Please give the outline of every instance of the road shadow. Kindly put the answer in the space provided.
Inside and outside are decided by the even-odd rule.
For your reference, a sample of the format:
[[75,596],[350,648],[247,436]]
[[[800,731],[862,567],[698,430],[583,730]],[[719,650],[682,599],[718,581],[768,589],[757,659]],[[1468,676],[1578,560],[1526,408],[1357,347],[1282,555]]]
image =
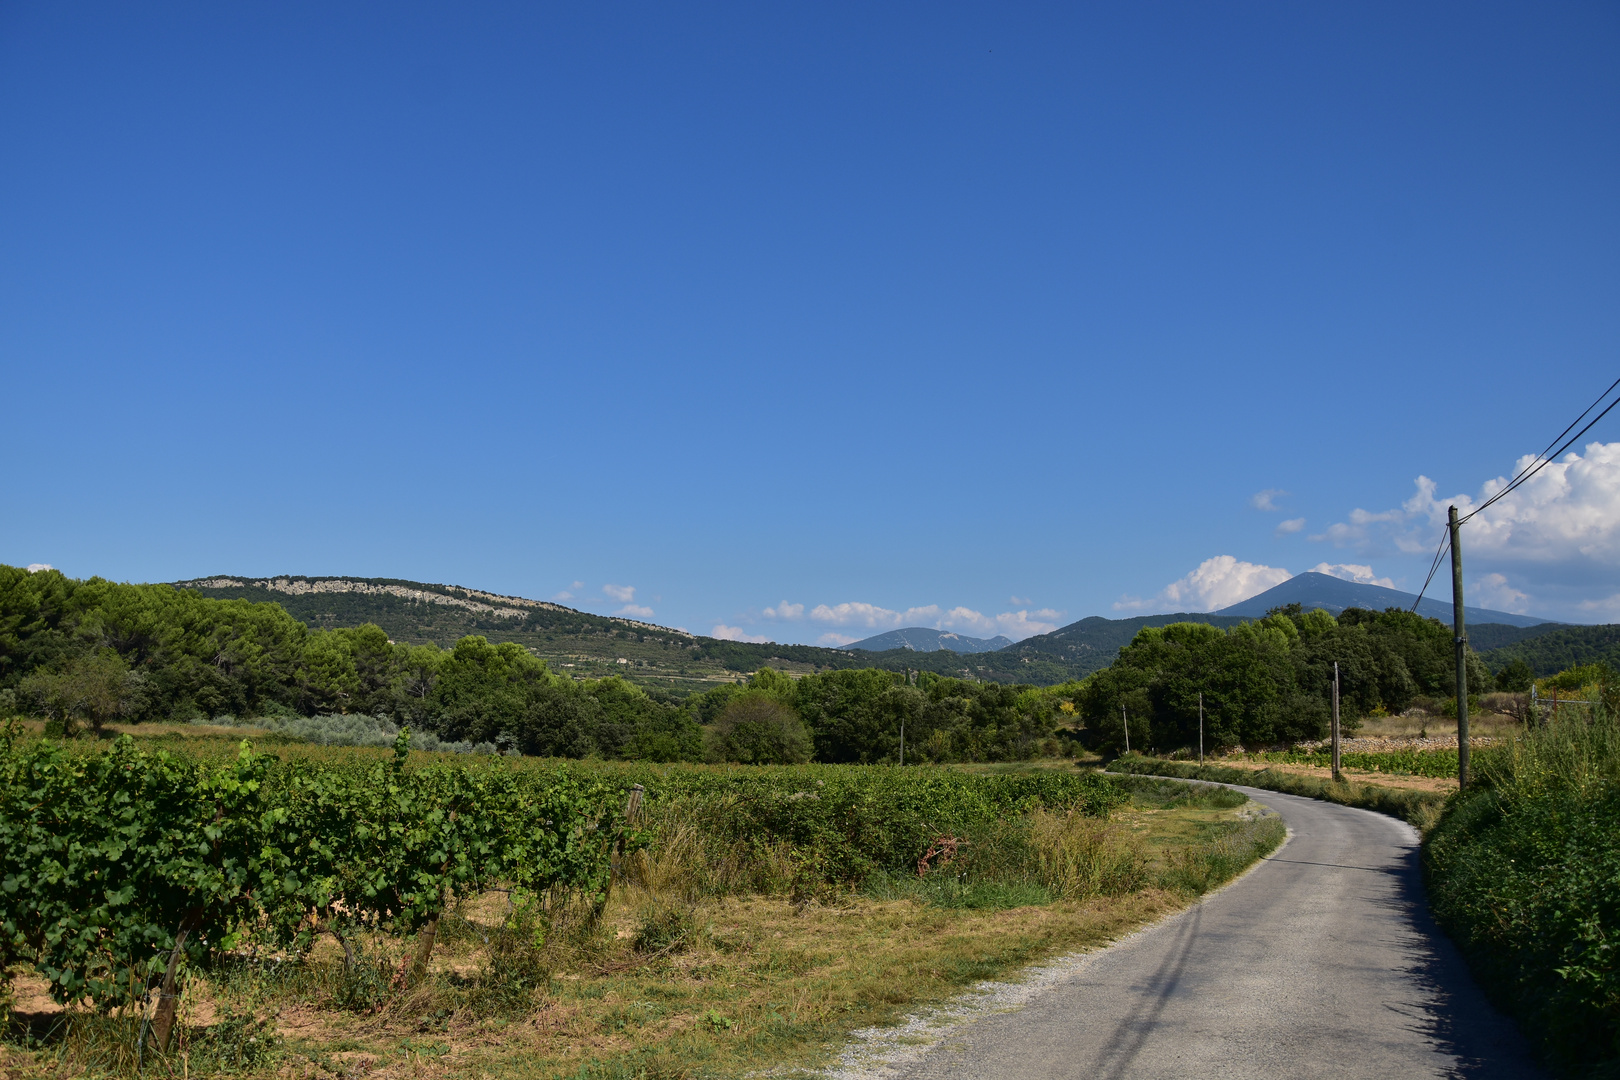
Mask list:
[[1427,902],[1421,867],[1421,849],[1416,844],[1405,849],[1389,872],[1398,886],[1389,902],[1400,919],[1415,933],[1416,941],[1406,949],[1412,965],[1409,971],[1418,993],[1411,1001],[1389,1003],[1392,1010],[1407,1018],[1434,1043],[1437,1050],[1456,1058],[1460,1065],[1451,1075],[1469,1080],[1545,1080],[1550,1074],[1539,1065],[1514,1021],[1493,1006],[1478,985],[1459,950],[1434,920]]

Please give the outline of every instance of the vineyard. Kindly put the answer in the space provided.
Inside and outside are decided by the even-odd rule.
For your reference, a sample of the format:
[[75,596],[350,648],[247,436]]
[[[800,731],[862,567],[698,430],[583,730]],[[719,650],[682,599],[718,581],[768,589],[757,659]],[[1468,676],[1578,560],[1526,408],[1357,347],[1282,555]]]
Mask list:
[[[1125,896],[1153,883],[1144,849],[1109,819],[1131,802],[1130,790],[1101,775],[1053,769],[981,776],[945,769],[808,765],[772,767],[700,766],[431,754],[411,750],[406,731],[390,750],[278,744],[270,754],[220,739],[43,740],[11,728],[0,739],[0,964],[67,1010],[69,1028],[49,1027],[58,1055],[90,1053],[98,1071],[130,1072],[186,1054],[192,1071],[208,1071],[202,1048],[216,1042],[214,1065],[257,1060],[247,1044],[271,1045],[261,1013],[268,979],[314,997],[334,1023],[379,1009],[463,1016],[471,1024],[523,1013],[567,985],[552,976],[574,964],[594,971],[607,941],[628,938],[637,967],[689,949],[703,935],[696,913],[729,897],[779,897],[793,911],[839,910],[860,894],[947,911]],[[1222,825],[1203,848],[1199,830],[1175,842],[1174,889],[1198,891],[1242,865],[1268,840],[1247,827],[1236,841]],[[182,1003],[234,984],[260,987],[221,1022],[199,1027]],[[446,975],[469,954],[478,956],[473,977]],[[25,1024],[11,1031],[30,1047],[45,1035]],[[1045,933],[1071,942],[1080,929],[1055,924]],[[1194,815],[1227,813],[1207,800]],[[457,1004],[427,1008],[424,996]]]
[[555,772],[543,779],[494,769],[404,768],[408,735],[401,736],[392,762],[348,766],[299,762],[285,765],[245,747],[227,764],[204,764],[162,752],[142,753],[127,736],[95,756],[73,755],[47,741],[21,745],[9,731],[0,745],[0,914],[6,966],[27,960],[44,978],[58,1003],[88,1001],[102,1012],[146,1000],[161,986],[153,1026],[160,1047],[168,1037],[177,969],[231,952],[249,926],[275,946],[306,951],[317,934],[331,934],[349,950],[358,934],[383,927],[419,935],[416,968],[426,967],[439,918],[452,897],[501,885],[543,895],[552,902],[598,897],[607,886],[611,850],[637,842],[614,809],[620,798],[605,785]]

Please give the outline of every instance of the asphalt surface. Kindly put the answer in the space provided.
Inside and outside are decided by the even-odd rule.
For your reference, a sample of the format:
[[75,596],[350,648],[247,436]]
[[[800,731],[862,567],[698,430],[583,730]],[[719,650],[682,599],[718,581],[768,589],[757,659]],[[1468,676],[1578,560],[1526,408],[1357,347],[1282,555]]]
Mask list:
[[1101,1080],[1294,1078],[1541,1077],[1515,1027],[1486,1002],[1450,941],[1431,922],[1423,899],[1415,830],[1385,815],[1257,789],[1239,788],[1282,815],[1294,834],[1287,844],[1247,876],[1170,920],[1078,962],[1072,975],[1043,990],[1024,1008],[974,1021],[889,1075],[918,1078],[1097,1078]]

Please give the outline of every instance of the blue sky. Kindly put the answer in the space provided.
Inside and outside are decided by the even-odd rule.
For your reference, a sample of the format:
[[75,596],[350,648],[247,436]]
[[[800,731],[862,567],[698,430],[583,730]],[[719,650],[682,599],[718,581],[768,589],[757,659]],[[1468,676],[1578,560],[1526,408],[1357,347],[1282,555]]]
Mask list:
[[[136,581],[216,574],[349,574],[459,583],[723,634],[830,643],[913,622],[1019,637],[1087,615],[1215,606],[1315,565],[1415,589],[1450,496],[1477,498],[1620,374],[1620,9],[1612,4],[1100,5],[0,5],[0,371],[5,389],[0,560]],[[1620,411],[1582,449],[1467,542],[1472,602],[1585,621],[1620,621]]]

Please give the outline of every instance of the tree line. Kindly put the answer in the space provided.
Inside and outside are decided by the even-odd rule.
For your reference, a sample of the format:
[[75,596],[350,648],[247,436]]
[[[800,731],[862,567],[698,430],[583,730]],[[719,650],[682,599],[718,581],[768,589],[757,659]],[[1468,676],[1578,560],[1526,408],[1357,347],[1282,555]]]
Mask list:
[[[1394,608],[1379,612],[1350,607],[1336,617],[1320,609],[1305,612],[1296,604],[1270,612],[1265,618],[1224,629],[1196,622],[1143,628],[1109,668],[1088,678],[1073,699],[1093,742],[1106,748],[1123,747],[1128,729],[1132,747],[1168,750],[1198,745],[1201,694],[1205,746],[1263,745],[1326,737],[1329,724],[1334,663],[1338,662],[1342,717],[1352,729],[1360,717],[1401,713],[1420,699],[1455,698],[1456,679],[1452,629],[1437,620]],[[1531,672],[1520,664],[1503,670],[1501,683],[1471,650],[1466,657],[1471,694],[1493,689],[1528,690]]]
[[81,724],[97,730],[112,722],[348,714],[384,717],[451,742],[482,744],[530,755],[669,761],[706,759],[766,763],[899,761],[903,729],[910,761],[1005,760],[1054,749],[1055,698],[1035,688],[948,678],[932,673],[863,669],[828,671],[796,680],[764,668],[748,679],[683,699],[615,677],[584,681],[556,673],[521,645],[469,634],[449,649],[393,642],[379,626],[312,630],[275,603],[219,599],[164,585],[134,585],[0,566],[0,691],[14,707],[45,718],[62,734]]
[[[1168,750],[1197,744],[1201,693],[1205,747],[1270,744],[1322,737],[1327,730],[1334,661],[1338,666],[1346,722],[1455,696],[1451,628],[1403,610],[1302,611],[1297,604],[1226,629],[1199,622],[1142,627],[1112,665],[1079,681],[1043,688],[953,678],[928,670],[832,669],[795,679],[767,668],[687,698],[613,677],[587,681],[557,674],[521,644],[468,635],[449,648],[393,642],[378,626],[312,630],[275,603],[212,598],[164,585],[131,585],[0,566],[0,704],[45,717],[61,731],[119,721],[348,714],[378,717],[454,742],[531,755],[660,761],[886,763],[925,762],[1016,760],[1064,750],[1071,737],[1103,751],[1132,746]],[[1494,675],[1470,652],[1470,688],[1524,690],[1535,673],[1520,660]]]

